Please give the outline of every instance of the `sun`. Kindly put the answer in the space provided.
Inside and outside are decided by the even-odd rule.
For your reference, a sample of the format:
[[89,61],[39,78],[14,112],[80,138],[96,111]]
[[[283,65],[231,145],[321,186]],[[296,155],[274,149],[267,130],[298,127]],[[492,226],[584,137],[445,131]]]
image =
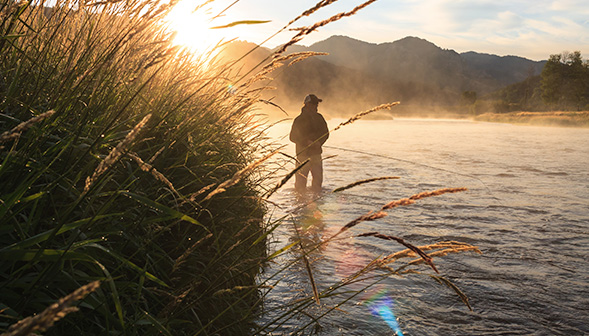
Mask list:
[[215,8],[208,6],[200,7],[195,10],[197,5],[194,0],[183,0],[174,7],[167,16],[165,20],[168,25],[175,33],[174,44],[183,46],[197,53],[203,53],[214,50],[217,45],[235,38],[228,29],[212,29],[215,25],[216,14],[220,11],[215,11]]

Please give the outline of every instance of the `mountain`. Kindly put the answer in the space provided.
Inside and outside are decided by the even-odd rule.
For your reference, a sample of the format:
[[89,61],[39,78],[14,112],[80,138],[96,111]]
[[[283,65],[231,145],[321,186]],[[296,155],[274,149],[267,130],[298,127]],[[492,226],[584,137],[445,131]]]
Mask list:
[[467,64],[473,77],[480,77],[491,78],[501,86],[510,85],[540,74],[546,61],[533,61],[517,56],[500,56],[474,52],[470,51],[465,53],[460,54]]
[[457,87],[462,87],[466,79],[462,77],[463,67],[459,54],[453,51],[444,50],[425,40],[414,37],[408,37],[392,43],[372,44],[341,36],[333,36],[324,41],[313,44],[307,49],[311,50],[330,53],[324,59],[335,64],[360,70],[377,77],[401,80],[407,82],[417,82],[424,83],[433,81],[442,85],[449,85]]
[[333,36],[325,40],[309,46],[307,50],[326,52],[331,55],[322,58],[336,65],[357,69],[377,77],[397,78],[405,82],[428,83],[449,87],[465,91],[479,91],[483,94],[496,90],[504,86],[521,81],[530,76],[539,74],[545,62],[537,62],[514,56],[507,56],[503,57],[473,52],[459,54],[453,50],[443,49],[428,41],[415,37],[407,37],[394,42],[375,44],[364,42],[344,36]]
[[[305,94],[314,93],[325,100],[325,106],[331,108],[330,114],[335,115],[347,116],[382,103],[400,100],[403,106],[452,109],[461,104],[461,98],[464,91],[474,91],[480,97],[531,77],[539,75],[545,62],[538,62],[515,56],[499,56],[472,52],[458,53],[453,50],[443,49],[428,41],[417,37],[407,37],[397,41],[378,44],[370,43],[344,36],[334,36],[309,46],[296,45],[289,48],[288,53],[310,51],[330,53],[325,56],[317,56],[290,66],[285,66],[275,71],[272,75],[275,79],[272,85],[279,89],[272,94],[278,104],[289,109],[297,111]],[[249,66],[269,56],[272,51],[263,48],[259,48],[246,59]],[[252,47],[241,42],[240,47],[235,49],[242,51]]]

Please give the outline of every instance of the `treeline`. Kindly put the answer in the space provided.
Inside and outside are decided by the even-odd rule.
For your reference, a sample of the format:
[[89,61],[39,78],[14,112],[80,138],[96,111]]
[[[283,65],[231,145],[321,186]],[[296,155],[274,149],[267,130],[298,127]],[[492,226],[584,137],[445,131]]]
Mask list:
[[508,86],[477,101],[472,105],[476,113],[491,112],[500,113],[518,111],[574,111],[589,110],[589,60],[584,60],[580,52],[576,51],[571,53],[567,52],[551,55],[544,67],[541,74],[536,76],[530,76],[524,81]]
[[567,110],[581,110],[589,108],[589,60],[583,60],[579,51],[572,53],[567,53],[551,55],[542,72],[541,91],[542,89],[542,98],[545,103],[553,108]]

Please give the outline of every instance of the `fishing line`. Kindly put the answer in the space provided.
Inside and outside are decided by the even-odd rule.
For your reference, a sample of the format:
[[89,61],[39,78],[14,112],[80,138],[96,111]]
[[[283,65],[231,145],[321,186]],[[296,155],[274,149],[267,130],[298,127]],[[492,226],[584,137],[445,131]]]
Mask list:
[[[489,196],[495,200],[498,204],[504,207],[507,207],[500,198],[496,197],[488,186],[479,178],[473,175],[469,174],[462,173],[455,171],[443,168],[433,166],[409,160],[397,158],[389,155],[373,153],[369,152],[340,147],[327,145],[323,145],[324,148],[327,148],[349,152],[387,159],[411,164],[428,168],[434,170],[443,171],[448,173],[466,177],[473,179],[479,182],[486,190]],[[516,213],[514,213],[515,218],[521,223],[519,224],[524,224],[524,222],[520,216]]]
[[479,178],[473,175],[458,172],[443,168],[441,168],[421,163],[404,159],[393,157],[388,155],[372,153],[369,152],[340,147],[327,145],[323,145],[324,148],[327,148],[367,155],[377,157],[379,157],[391,160],[408,163],[415,165],[420,166],[453,174],[467,177],[476,180],[481,183],[490,194],[493,198],[497,199],[492,193],[489,187]]
[[[483,180],[473,175],[459,172],[444,168],[437,167],[430,165],[418,162],[405,159],[402,159],[388,155],[374,153],[336,146],[327,145],[323,145],[322,147],[332,149],[359,154],[362,154],[370,156],[384,158],[384,159],[397,161],[423,167],[434,170],[446,172],[455,175],[462,176],[478,181],[486,191],[489,196],[498,204],[503,207],[508,207],[500,198],[496,197],[492,191]],[[515,217],[520,224],[524,223],[521,217],[517,213],[513,213]],[[339,125],[339,126],[328,132],[331,133],[337,131],[342,124]],[[283,140],[288,135],[286,134],[280,139]]]

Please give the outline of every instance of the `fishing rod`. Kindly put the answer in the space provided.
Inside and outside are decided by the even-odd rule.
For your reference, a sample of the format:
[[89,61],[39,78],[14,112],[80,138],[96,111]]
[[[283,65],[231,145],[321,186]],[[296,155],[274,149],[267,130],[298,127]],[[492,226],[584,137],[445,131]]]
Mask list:
[[[323,145],[324,148],[334,149],[347,152],[351,152],[361,154],[377,157],[383,158],[396,161],[403,162],[419,166],[425,167],[430,169],[442,171],[456,175],[464,176],[479,181],[486,189],[490,194],[491,192],[490,188],[479,178],[473,175],[469,174],[462,173],[455,171],[443,168],[441,168],[429,165],[414,161],[393,157],[389,155],[373,153],[364,151],[355,150],[353,149],[334,146],[327,145]],[[494,195],[493,197],[497,199]]]

